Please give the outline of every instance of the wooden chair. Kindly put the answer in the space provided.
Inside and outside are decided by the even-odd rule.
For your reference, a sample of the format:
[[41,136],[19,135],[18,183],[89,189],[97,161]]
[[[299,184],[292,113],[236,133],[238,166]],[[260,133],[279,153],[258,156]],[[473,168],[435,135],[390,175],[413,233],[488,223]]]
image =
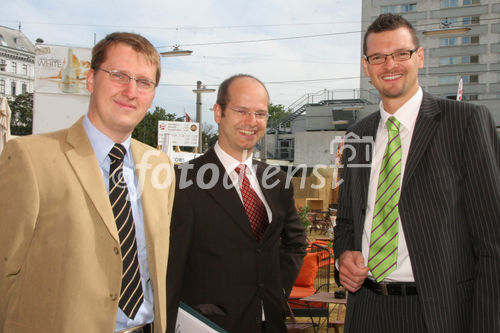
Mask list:
[[313,327],[313,323],[303,322],[297,322],[289,303],[287,301],[287,313],[290,318],[289,320],[285,321],[287,332],[302,332],[309,328]]
[[[329,323],[329,307],[327,303],[302,302],[300,298],[306,297],[319,292],[329,292],[331,284],[331,267],[333,264],[333,252],[326,246],[315,243],[312,243],[309,248],[298,277],[291,292],[288,302],[295,317],[309,317],[316,333],[319,329],[323,317],[328,328]],[[318,318],[316,322],[314,318]]]

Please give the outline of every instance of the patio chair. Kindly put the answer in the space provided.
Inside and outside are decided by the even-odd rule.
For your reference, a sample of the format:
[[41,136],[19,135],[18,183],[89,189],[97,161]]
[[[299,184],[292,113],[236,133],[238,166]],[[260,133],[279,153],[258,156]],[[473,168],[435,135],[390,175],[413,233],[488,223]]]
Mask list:
[[[327,328],[329,324],[329,307],[327,303],[317,302],[304,302],[299,299],[309,296],[319,292],[329,292],[331,283],[331,265],[333,265],[333,255],[331,250],[326,246],[312,242],[309,247],[298,277],[294,284],[292,291],[289,297],[288,302],[295,317],[309,317],[316,333],[319,329],[322,319],[326,322]],[[316,322],[314,318],[318,318]]]

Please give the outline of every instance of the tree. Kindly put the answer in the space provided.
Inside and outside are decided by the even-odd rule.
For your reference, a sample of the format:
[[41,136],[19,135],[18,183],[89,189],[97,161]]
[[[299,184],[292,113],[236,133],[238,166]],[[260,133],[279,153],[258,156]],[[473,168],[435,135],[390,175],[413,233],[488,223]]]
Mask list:
[[9,105],[12,113],[11,118],[11,134],[20,136],[24,135],[28,135],[32,134],[33,105],[33,93],[24,93],[16,96],[13,101],[9,101]]
[[202,130],[202,135],[203,151],[205,151],[210,147],[214,145],[218,139],[218,131],[216,127],[213,124],[203,123]]
[[286,110],[284,105],[280,104],[274,104],[270,103],[269,108],[269,116],[267,128],[268,126],[268,128],[276,126],[290,115],[290,110]]
[[142,122],[137,125],[132,134],[132,137],[155,148],[157,147],[158,139],[158,121],[162,120],[167,121],[183,121],[183,117],[179,117],[174,113],[166,113],[166,110],[164,108],[156,106],[153,112],[147,112]]

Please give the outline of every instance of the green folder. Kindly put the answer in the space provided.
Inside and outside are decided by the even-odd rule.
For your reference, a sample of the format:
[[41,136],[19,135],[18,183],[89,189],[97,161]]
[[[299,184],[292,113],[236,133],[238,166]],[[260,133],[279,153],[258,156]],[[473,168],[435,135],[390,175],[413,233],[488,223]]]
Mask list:
[[210,332],[229,333],[223,329],[195,310],[186,304],[181,301],[179,305],[179,310],[175,332],[178,333],[187,333]]

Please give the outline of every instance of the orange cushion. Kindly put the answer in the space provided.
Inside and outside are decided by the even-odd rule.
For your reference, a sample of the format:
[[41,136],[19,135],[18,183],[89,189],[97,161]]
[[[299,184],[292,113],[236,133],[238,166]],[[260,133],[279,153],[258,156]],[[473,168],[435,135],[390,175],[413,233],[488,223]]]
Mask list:
[[316,290],[315,289],[314,287],[308,287],[294,286],[290,294],[289,298],[298,299],[309,296],[314,294]]
[[317,274],[319,263],[318,257],[317,253],[307,253],[304,258],[303,263],[298,276],[294,284],[294,285],[298,286],[307,287],[312,287]]
[[314,287],[308,287],[294,286],[290,294],[289,299],[289,303],[291,308],[325,308],[327,303],[312,302],[308,302],[302,301],[299,299],[302,298],[313,295],[315,291]]

